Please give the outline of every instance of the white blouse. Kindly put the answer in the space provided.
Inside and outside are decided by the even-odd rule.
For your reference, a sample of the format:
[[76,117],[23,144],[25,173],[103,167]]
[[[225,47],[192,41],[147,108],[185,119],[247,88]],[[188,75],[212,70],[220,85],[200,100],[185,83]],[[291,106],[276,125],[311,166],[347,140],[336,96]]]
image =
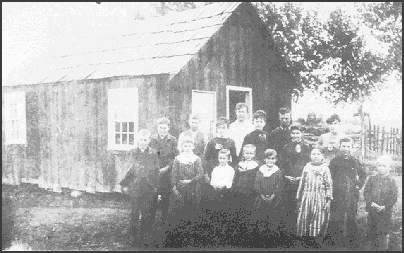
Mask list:
[[231,166],[227,165],[223,166],[219,165],[220,166],[217,166],[213,169],[210,183],[213,187],[217,187],[220,188],[224,186],[228,187],[226,188],[231,188],[235,172],[235,171]]

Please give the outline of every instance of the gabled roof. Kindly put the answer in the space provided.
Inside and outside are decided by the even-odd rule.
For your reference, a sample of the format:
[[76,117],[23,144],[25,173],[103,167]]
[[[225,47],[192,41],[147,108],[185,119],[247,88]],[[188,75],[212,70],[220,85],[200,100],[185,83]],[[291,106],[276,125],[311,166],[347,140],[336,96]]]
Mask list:
[[179,72],[184,65],[188,62],[214,34],[218,30],[241,3],[227,2],[220,2],[193,9],[169,14],[165,16],[134,22],[132,31],[122,35],[96,41],[90,45],[80,45],[80,50],[55,57],[41,63],[28,73],[19,73],[18,80],[14,84],[32,84],[91,79],[101,79],[110,77],[152,75],[157,74],[168,74],[173,75]]

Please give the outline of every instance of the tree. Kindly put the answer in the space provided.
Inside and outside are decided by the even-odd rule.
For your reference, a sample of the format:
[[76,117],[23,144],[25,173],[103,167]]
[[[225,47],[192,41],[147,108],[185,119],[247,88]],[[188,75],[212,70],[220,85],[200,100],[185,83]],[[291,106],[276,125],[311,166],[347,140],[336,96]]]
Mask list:
[[[299,95],[305,88],[317,91],[334,103],[358,101],[364,96],[368,96],[391,71],[397,69],[401,74],[401,25],[401,11],[394,11],[393,5],[385,4],[385,11],[378,12],[364,3],[361,10],[356,4],[357,11],[360,15],[347,15],[340,5],[330,12],[329,17],[325,20],[320,17],[318,8],[304,8],[302,4],[294,2],[282,3],[274,3],[260,2],[254,4],[259,14],[266,24],[289,68],[298,80],[298,85],[295,89]],[[377,26],[380,36],[390,46],[389,53],[394,52],[393,56],[382,55],[366,47],[364,29],[376,29],[370,26],[365,27],[361,25],[366,16],[369,24],[378,24],[372,20],[377,18],[392,22],[394,16],[397,26],[392,29],[389,25]],[[394,35],[395,40],[389,40]]]

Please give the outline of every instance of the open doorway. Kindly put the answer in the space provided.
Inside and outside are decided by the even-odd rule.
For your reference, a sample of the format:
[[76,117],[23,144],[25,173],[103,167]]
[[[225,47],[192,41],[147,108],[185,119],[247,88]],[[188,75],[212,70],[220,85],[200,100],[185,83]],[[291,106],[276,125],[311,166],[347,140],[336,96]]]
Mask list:
[[228,118],[230,122],[234,122],[236,120],[235,107],[237,103],[246,103],[249,107],[249,120],[251,120],[252,102],[252,89],[247,87],[231,86],[227,86],[226,89],[227,105],[226,103],[227,109],[227,118]]

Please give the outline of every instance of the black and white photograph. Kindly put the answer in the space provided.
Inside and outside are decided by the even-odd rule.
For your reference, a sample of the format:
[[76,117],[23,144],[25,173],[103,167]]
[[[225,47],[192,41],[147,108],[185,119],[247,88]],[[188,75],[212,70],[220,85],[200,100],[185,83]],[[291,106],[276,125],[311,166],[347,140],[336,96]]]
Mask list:
[[2,2],[2,251],[155,251],[178,250],[205,251],[402,251],[402,2]]

